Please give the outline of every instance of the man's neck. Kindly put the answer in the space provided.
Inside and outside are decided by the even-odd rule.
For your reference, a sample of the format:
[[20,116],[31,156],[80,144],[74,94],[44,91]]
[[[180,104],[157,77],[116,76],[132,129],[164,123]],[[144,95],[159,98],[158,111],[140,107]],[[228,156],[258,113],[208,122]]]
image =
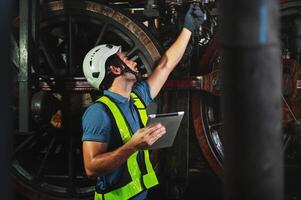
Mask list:
[[125,81],[121,81],[115,80],[112,85],[108,90],[112,92],[116,93],[127,98],[128,99],[130,99],[130,94],[132,90],[132,88],[134,84],[135,83],[130,83]]

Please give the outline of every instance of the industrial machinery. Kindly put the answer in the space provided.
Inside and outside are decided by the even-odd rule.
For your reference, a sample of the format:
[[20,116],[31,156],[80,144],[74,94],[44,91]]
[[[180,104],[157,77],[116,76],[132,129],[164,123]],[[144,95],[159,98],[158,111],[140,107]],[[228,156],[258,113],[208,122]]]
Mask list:
[[[136,61],[140,67],[144,77],[148,76],[164,51],[175,39],[182,25],[183,18],[190,3],[198,4],[204,12],[206,17],[205,23],[195,32],[182,60],[167,82],[164,89],[151,107],[149,112],[164,112],[184,110],[186,114],[173,147],[152,153],[161,184],[165,195],[173,199],[181,199],[185,193],[191,174],[201,171],[200,160],[203,156],[217,175],[221,176],[223,161],[223,126],[220,99],[222,92],[219,69],[222,58],[219,52],[217,31],[218,23],[217,3],[213,0],[182,1],[176,0],[157,1],[153,0],[144,1],[128,0],[113,1],[101,0],[57,0],[27,1],[19,1],[12,23],[11,44],[11,59],[15,75],[13,80],[14,100],[12,107],[14,115],[14,146],[11,169],[16,189],[31,199],[92,199],[95,183],[86,177],[83,167],[81,144],[81,114],[100,94],[92,90],[83,77],[82,62],[87,51],[98,44],[109,43],[122,45],[129,58]],[[301,86],[300,71],[300,33],[301,29],[299,12],[301,7],[301,1],[287,1],[282,3],[281,9],[283,25],[282,29],[283,49],[283,72],[284,150],[286,157],[286,171],[290,177],[300,178],[300,119],[301,115],[299,90]]]
[[[286,1],[281,3],[281,26],[282,56],[283,72],[282,80],[283,94],[282,92],[283,123],[283,148],[285,171],[285,190],[288,199],[300,198],[300,193],[298,191],[297,186],[301,178],[300,169],[300,124],[299,120],[300,116],[300,98],[299,100],[300,90],[298,85],[300,81],[299,36],[299,25],[300,16],[298,13],[300,9],[301,1]],[[222,57],[217,46],[216,40],[214,38],[201,59],[199,70],[206,68],[211,65],[212,83],[213,92],[201,92],[193,93],[192,98],[192,113],[194,121],[194,125],[199,145],[203,153],[213,170],[222,177],[224,156],[223,135],[223,124],[221,104],[222,87],[220,79],[220,74],[219,69],[222,62]],[[198,73],[203,74],[200,70]],[[236,98],[242,98],[238,96]]]

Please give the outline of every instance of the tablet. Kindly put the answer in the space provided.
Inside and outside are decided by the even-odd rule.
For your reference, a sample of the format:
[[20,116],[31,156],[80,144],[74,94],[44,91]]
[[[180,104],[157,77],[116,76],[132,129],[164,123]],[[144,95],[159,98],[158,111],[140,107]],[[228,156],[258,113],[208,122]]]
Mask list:
[[182,112],[178,112],[159,114],[152,114],[148,116],[148,121],[147,125],[149,125],[153,123],[161,123],[166,129],[166,133],[147,149],[157,149],[171,147],[177,134],[178,130],[179,127],[184,114],[184,111],[180,111]]

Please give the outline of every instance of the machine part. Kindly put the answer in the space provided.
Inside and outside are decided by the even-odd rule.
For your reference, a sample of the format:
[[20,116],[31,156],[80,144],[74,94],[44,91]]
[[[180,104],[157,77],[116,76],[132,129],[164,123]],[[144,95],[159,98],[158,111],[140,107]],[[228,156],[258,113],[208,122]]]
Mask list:
[[[284,128],[283,135],[283,149],[285,160],[286,190],[300,196],[299,189],[293,186],[300,181],[301,175],[300,171],[301,167],[300,159],[300,150],[299,123],[294,121],[294,117],[289,110],[292,110],[298,121],[301,117],[300,112],[301,105],[299,99],[299,95],[298,83],[300,71],[300,64],[294,59],[290,59],[290,57],[284,57],[283,62],[283,95],[287,103],[288,104],[283,103],[283,124]],[[221,177],[223,172],[224,156],[223,148],[224,144],[223,131],[224,124],[223,123],[221,109],[221,101],[219,96],[212,95],[212,93],[194,91],[191,98],[192,104],[192,115],[195,132],[199,146],[202,151],[204,156],[215,173]],[[215,37],[210,43],[200,61],[196,75],[201,76],[212,72],[215,60],[219,59],[219,53]],[[292,21],[292,17],[296,17],[301,8],[301,4],[300,1],[290,1],[282,4],[281,7],[281,14],[284,25],[282,29],[282,37],[284,36],[290,38],[292,33],[285,24],[286,20]],[[290,51],[293,46],[285,45],[291,41],[283,38],[285,48],[290,47]]]
[[[29,132],[20,132],[16,124],[14,134],[14,143],[11,168],[14,184],[19,191],[31,199],[91,199],[93,195],[95,182],[88,179],[85,174],[83,166],[81,143],[81,116],[83,111],[91,102],[91,96],[87,93],[92,89],[79,80],[84,80],[82,69],[82,62],[85,55],[92,47],[102,43],[108,43],[121,45],[128,55],[129,59],[134,59],[143,69],[146,77],[152,70],[155,63],[160,57],[160,47],[144,27],[122,12],[99,3],[91,1],[49,1],[40,7],[40,17],[37,36],[39,40],[36,45],[39,50],[37,56],[38,62],[28,74],[29,78],[37,77],[36,92],[32,99],[33,106],[31,111],[38,121],[44,121],[49,123],[34,123],[30,121],[32,126]],[[54,93],[60,93],[60,109],[56,111],[57,107],[55,101]],[[43,105],[49,101],[45,112]],[[54,109],[48,107],[52,104]],[[20,52],[14,52],[17,56]],[[34,53],[28,50],[29,54]]]
[[183,4],[183,1],[181,0],[165,0],[166,5],[170,6],[173,5],[179,5],[179,6]]
[[49,123],[53,115],[60,109],[61,105],[60,106],[61,102],[57,98],[53,96],[53,94],[49,92],[39,91],[33,95],[31,102],[31,114],[34,121],[39,124],[45,123]]
[[147,18],[152,19],[150,18],[155,18],[159,17],[159,11],[157,9],[157,5],[156,5],[154,0],[148,0],[144,10],[143,13]]

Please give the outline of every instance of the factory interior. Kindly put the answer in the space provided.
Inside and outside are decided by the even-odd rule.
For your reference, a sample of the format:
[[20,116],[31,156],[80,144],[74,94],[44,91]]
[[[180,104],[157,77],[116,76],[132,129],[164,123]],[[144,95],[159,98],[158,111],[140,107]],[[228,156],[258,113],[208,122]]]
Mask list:
[[[0,169],[1,173],[0,192],[2,200],[144,200],[301,200],[301,0],[108,0],[1,0],[0,11],[2,18],[0,34],[1,51],[0,60],[3,70],[0,74],[1,103]],[[166,127],[164,138],[175,132],[170,145],[154,148],[144,147],[129,155],[124,161],[114,160],[127,170],[129,184],[112,183],[112,188],[102,185],[108,174],[90,177],[89,172],[87,143],[99,146],[108,143],[84,139],[83,117],[89,107],[98,103],[105,92],[91,85],[84,70],[86,54],[103,44],[108,44],[106,48],[117,48],[126,54],[126,62],[135,64],[136,73],[127,67],[113,81],[128,73],[138,80],[138,71],[142,82],[146,82],[152,96],[153,88],[158,82],[152,82],[165,58],[167,63],[177,55],[177,48],[171,53],[172,45],[177,44],[184,50],[156,97],[147,105],[142,102],[145,113],[151,115],[163,114],[159,121]],[[118,128],[122,139],[120,147],[112,150],[114,152],[131,142],[124,139],[116,116],[111,109],[112,130]],[[128,186],[134,182],[132,163],[138,163],[140,176],[138,185],[143,189],[134,189]],[[164,125],[168,113],[184,113],[179,122]],[[145,177],[153,172],[159,185],[149,187]],[[187,43],[180,41],[183,30],[190,30]],[[149,127],[143,121],[139,107],[135,107],[140,118],[140,128]],[[144,168],[140,165],[139,154],[143,154]],[[99,158],[112,152],[107,150],[98,154]],[[94,54],[102,56],[96,50],[89,61],[91,66]],[[99,72],[92,72],[92,78],[99,77]],[[148,197],[140,197],[146,190]],[[136,155],[135,162],[131,161],[132,155]],[[104,106],[108,113],[111,108]],[[121,118],[125,118],[125,114],[121,113]]]

